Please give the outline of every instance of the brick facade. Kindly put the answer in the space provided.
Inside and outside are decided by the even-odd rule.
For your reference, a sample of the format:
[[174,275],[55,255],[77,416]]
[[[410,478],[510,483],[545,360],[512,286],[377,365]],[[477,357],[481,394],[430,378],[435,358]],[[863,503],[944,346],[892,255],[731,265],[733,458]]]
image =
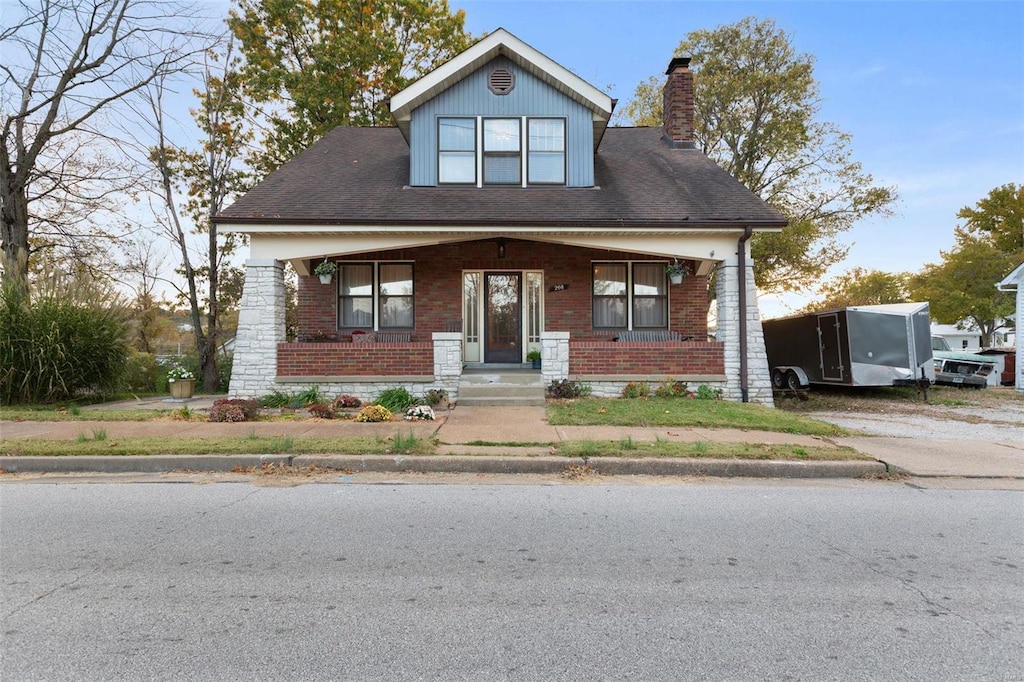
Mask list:
[[575,376],[598,375],[663,375],[667,376],[725,374],[724,344],[716,342],[578,342],[569,341],[569,374]]
[[428,342],[355,344],[349,343],[282,343],[277,345],[277,376],[282,377],[424,375],[434,376],[434,342]]
[[[415,322],[412,341],[429,341],[433,332],[446,331],[450,322],[462,319],[462,270],[509,271],[544,271],[545,288],[545,330],[568,331],[574,340],[605,339],[616,334],[611,330],[594,330],[592,324],[591,281],[591,265],[593,261],[658,260],[642,254],[582,248],[521,240],[504,240],[506,257],[498,259],[498,240],[482,240],[364,254],[343,259],[347,261],[373,260],[412,262],[414,266]],[[299,338],[304,339],[315,332],[338,333],[340,339],[347,339],[351,330],[337,329],[337,279],[329,285],[322,285],[316,276],[298,278]],[[669,327],[697,341],[707,340],[707,315],[709,303],[706,277],[694,276],[684,279],[680,285],[669,285]],[[565,285],[560,291],[550,291],[552,285]]]

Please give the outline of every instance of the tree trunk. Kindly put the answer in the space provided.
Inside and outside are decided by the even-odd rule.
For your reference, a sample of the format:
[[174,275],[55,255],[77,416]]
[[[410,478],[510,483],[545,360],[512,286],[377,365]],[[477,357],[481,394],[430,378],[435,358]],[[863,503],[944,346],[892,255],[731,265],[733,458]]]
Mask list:
[[0,238],[3,244],[3,283],[13,283],[20,288],[27,289],[28,283],[28,259],[29,255],[28,232],[28,200],[23,188],[14,187],[10,173],[4,168],[3,176],[0,180],[0,198],[2,205],[0,212]]

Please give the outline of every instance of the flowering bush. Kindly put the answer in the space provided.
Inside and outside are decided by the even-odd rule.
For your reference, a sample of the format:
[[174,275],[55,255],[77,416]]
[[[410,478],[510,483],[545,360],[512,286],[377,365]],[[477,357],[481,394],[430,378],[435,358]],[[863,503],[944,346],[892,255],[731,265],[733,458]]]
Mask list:
[[622,390],[622,397],[627,399],[646,398],[650,396],[650,385],[646,382],[640,382],[630,381]]
[[326,419],[334,419],[335,415],[335,412],[332,406],[329,406],[323,403],[315,403],[308,405],[307,409],[310,415],[314,417]]
[[179,364],[174,366],[168,371],[167,376],[168,381],[171,382],[186,380],[195,380],[195,375],[190,371]]
[[354,396],[347,394],[342,394],[337,397],[334,402],[333,405],[335,409],[355,408],[360,407],[362,403],[360,399]]
[[259,411],[259,406],[256,400],[236,399],[219,399],[214,402],[209,412],[209,422],[238,422],[255,420]]
[[693,397],[693,393],[688,388],[687,383],[668,379],[659,384],[655,391],[655,395],[660,398],[689,397]]
[[409,407],[405,414],[405,420],[409,421],[424,420],[435,420],[435,415],[431,407],[423,405]]
[[356,422],[383,422],[392,420],[392,412],[382,405],[371,405],[364,405],[355,418]]

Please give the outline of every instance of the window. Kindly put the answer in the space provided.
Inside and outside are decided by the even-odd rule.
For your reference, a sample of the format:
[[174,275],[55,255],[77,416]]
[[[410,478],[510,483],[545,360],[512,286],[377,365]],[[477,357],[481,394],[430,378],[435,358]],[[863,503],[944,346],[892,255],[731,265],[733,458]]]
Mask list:
[[476,121],[472,118],[441,118],[438,123],[439,175],[439,182],[446,184],[476,184]]
[[513,185],[565,185],[567,176],[566,121],[561,118],[501,118],[439,117],[438,122],[438,184]]
[[593,264],[593,325],[595,329],[668,329],[668,291],[664,263],[603,262]]
[[520,119],[483,119],[483,184],[521,184],[521,156]]
[[565,121],[561,119],[528,119],[528,183],[533,184],[565,184]]
[[411,329],[414,325],[413,265],[409,263],[343,263],[340,268],[339,287],[339,322],[341,328],[356,329]]

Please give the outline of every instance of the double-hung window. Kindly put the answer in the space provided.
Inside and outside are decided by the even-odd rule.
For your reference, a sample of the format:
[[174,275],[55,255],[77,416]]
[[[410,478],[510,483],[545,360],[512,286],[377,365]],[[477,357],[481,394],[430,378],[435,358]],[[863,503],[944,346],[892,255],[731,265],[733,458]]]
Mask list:
[[411,329],[414,325],[413,265],[409,263],[342,263],[339,272],[339,327],[347,329]]
[[593,283],[592,300],[593,324],[594,329],[668,329],[668,291],[664,263],[599,262],[592,265]]
[[566,122],[564,118],[540,117],[438,117],[438,184],[513,185],[565,185],[567,175]]

